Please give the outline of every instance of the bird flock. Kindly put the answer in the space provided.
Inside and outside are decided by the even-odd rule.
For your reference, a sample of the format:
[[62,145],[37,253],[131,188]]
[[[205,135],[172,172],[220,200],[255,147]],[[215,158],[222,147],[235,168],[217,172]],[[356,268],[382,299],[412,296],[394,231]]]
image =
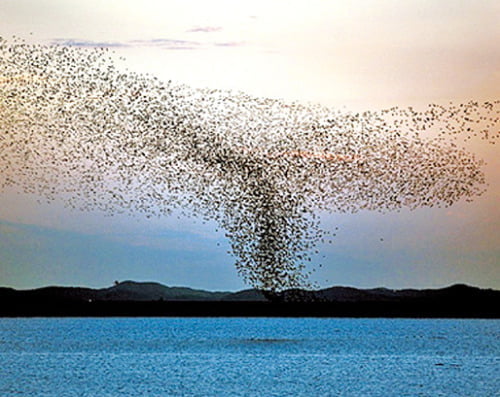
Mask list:
[[461,199],[471,200],[485,190],[483,162],[457,143],[458,137],[468,139],[475,135],[493,144],[498,140],[499,101],[441,105],[431,104],[423,111],[396,107],[380,111],[348,112],[320,106],[250,96],[242,93],[211,89],[196,89],[119,68],[107,49],[86,49],[64,46],[47,46],[0,38],[0,191],[9,186],[50,200],[61,199],[69,206],[81,210],[98,210],[167,217],[176,208],[188,215],[216,221],[226,232],[239,274],[252,286],[270,291],[312,286],[308,266],[319,243],[331,238],[332,231],[322,230],[317,213],[322,211],[351,213],[360,210],[390,211],[405,207],[448,206]]

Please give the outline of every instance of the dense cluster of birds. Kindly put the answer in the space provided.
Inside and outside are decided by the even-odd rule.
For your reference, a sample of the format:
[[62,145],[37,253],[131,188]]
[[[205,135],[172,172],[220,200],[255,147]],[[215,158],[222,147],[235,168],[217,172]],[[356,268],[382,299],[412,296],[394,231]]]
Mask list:
[[[214,220],[226,231],[239,273],[250,285],[272,291],[311,285],[309,274],[305,270],[317,244],[329,236],[319,223],[318,211],[353,212],[363,209],[384,211],[407,207],[450,205],[462,198],[471,199],[483,192],[485,183],[481,160],[457,145],[453,137],[478,135],[492,144],[498,140],[499,101],[442,106],[431,104],[423,111],[399,108],[359,113],[336,110],[317,105],[304,105],[214,89],[196,89],[125,70],[117,66],[107,50],[27,44],[18,39],[0,40],[0,191],[8,186],[52,200],[58,197],[76,209],[164,216],[179,208],[188,215]],[[427,130],[435,132],[431,137],[422,133]]]

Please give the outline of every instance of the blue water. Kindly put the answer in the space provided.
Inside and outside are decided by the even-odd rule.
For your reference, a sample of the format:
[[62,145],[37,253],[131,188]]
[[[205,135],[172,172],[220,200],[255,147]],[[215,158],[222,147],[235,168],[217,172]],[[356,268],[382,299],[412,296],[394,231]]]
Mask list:
[[109,396],[124,395],[147,396],[466,396],[500,396],[500,320],[335,319],[159,318],[57,319],[35,318],[31,319],[0,319],[0,396]]

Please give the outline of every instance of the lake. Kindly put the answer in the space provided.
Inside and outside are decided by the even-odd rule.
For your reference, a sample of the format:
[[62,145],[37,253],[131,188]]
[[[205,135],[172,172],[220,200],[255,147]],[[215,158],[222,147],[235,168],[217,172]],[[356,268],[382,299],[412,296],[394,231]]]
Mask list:
[[220,318],[50,318],[7,319],[0,319],[0,396],[113,396],[117,395],[166,396],[500,396],[500,320],[410,319]]

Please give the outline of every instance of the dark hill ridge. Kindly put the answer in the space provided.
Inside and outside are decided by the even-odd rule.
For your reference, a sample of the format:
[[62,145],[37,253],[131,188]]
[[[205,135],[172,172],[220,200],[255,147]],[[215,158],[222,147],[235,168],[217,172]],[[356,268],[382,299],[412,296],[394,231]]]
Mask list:
[[159,300],[174,301],[178,300],[199,301],[217,301],[231,293],[227,292],[212,292],[184,287],[168,287],[159,283],[151,282],[144,282],[124,281],[107,288],[97,289],[74,287],[60,287],[52,286],[29,290],[17,290],[10,288],[0,288],[0,300],[5,297],[27,299],[46,299],[80,301],[155,301]]
[[[170,287],[154,282],[144,282],[124,281],[107,288],[96,289],[77,287],[60,287],[52,286],[29,290],[16,290],[12,288],[0,288],[0,299],[13,298],[80,300],[117,301],[180,301],[269,301],[270,295],[254,289],[243,290],[236,292],[213,292],[183,287]],[[468,299],[476,297],[486,297],[496,301],[500,299],[500,291],[489,289],[482,289],[461,284],[457,284],[441,289],[410,289],[394,290],[385,288],[363,289],[348,287],[336,286],[315,291],[299,290],[287,290],[273,295],[271,299],[284,302],[298,301],[343,302],[359,302],[392,301],[420,299]]]
[[124,281],[107,288],[97,289],[74,287],[47,287],[29,290],[17,290],[10,288],[0,288],[0,316],[223,316],[352,317],[467,317],[500,318],[500,291],[480,288],[459,284],[440,289],[412,289],[394,290],[385,288],[363,289],[337,286],[316,291],[296,290],[289,290],[273,294],[251,289],[235,292],[212,292],[182,287],[169,287],[153,282]]
[[140,283],[131,281],[125,281],[108,288],[98,290],[98,296],[94,299],[103,300],[128,301],[126,300],[141,301],[166,300],[185,300],[196,301],[219,300],[230,293],[226,292],[212,292],[184,287],[168,287],[158,283],[150,282],[144,282]]
[[341,287],[337,286],[313,292],[310,294],[321,300],[341,302],[390,301],[398,300],[429,299],[449,299],[447,298],[469,299],[475,297],[488,297],[492,299],[500,299],[500,291],[489,289],[482,289],[462,284],[456,284],[451,286],[439,289],[424,289],[420,290],[414,289],[408,289],[396,290],[384,288],[364,289],[359,289],[347,287]]

